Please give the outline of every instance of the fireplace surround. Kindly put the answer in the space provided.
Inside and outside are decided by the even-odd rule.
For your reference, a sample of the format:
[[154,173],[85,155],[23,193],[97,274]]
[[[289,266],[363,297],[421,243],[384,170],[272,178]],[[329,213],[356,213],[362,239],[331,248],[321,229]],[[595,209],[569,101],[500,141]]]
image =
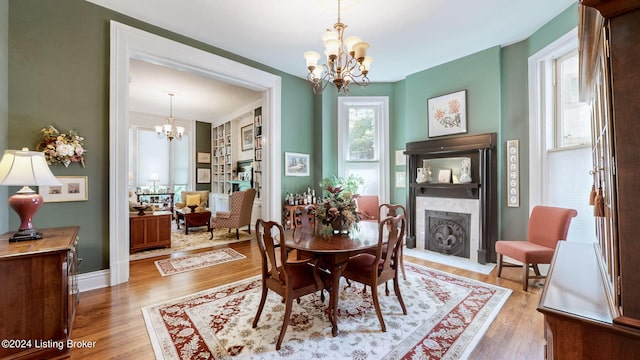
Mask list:
[[[408,216],[407,247],[423,249],[426,228],[425,221],[425,210],[449,212],[472,213],[470,223],[470,234],[466,237],[470,244],[470,259],[482,264],[496,263],[495,243],[497,239],[497,137],[496,132],[472,135],[452,136],[407,143],[405,153],[408,157],[409,195],[407,201]],[[447,163],[447,159],[470,158],[470,171],[471,181],[462,183],[455,180],[461,169]],[[429,182],[417,182],[419,169],[426,163],[434,164],[434,179]],[[437,163],[452,173],[453,183],[438,182]],[[456,209],[462,206],[473,209],[473,211]]]

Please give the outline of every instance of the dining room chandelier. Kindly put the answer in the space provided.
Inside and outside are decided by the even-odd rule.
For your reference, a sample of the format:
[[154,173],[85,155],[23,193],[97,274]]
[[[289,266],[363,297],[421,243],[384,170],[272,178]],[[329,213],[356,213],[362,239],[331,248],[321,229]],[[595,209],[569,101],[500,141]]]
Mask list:
[[172,114],[172,99],[175,94],[169,92],[170,100],[170,115],[168,119],[168,123],[161,125],[156,125],[155,128],[158,138],[162,139],[162,138],[166,137],[170,142],[175,138],[178,140],[182,140],[185,128],[180,126],[175,126],[175,120]]
[[336,22],[333,27],[335,31],[329,29],[323,34],[322,38],[325,49],[324,53],[327,58],[327,63],[319,66],[320,54],[314,51],[309,51],[304,54],[309,72],[306,78],[313,84],[313,90],[315,94],[321,94],[329,83],[333,83],[336,86],[338,94],[343,93],[349,96],[349,87],[350,83],[354,83],[360,86],[366,86],[369,82],[368,74],[372,60],[373,59],[365,54],[370,45],[362,40],[358,36],[353,36],[343,39],[345,29],[347,25],[341,22],[340,13],[340,0],[338,0],[338,17]]

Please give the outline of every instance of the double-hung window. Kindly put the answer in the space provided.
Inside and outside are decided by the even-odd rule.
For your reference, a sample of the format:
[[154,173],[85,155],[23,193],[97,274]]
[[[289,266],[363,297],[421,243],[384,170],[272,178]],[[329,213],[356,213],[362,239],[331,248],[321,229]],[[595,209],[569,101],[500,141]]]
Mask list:
[[388,186],[389,180],[385,174],[389,174],[388,148],[388,97],[339,97],[338,102],[338,171],[340,176],[348,176],[352,174],[360,175],[365,179],[365,183],[359,190],[359,194],[378,195],[382,201],[388,200]]

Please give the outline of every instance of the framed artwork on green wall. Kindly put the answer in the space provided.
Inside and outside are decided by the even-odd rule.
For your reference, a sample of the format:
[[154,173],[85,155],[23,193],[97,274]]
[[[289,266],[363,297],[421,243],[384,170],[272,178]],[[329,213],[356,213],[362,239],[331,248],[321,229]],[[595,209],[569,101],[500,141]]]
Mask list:
[[309,176],[309,170],[310,166],[309,161],[309,154],[295,153],[289,152],[285,152],[285,176]]
[[468,132],[467,131],[466,100],[466,89],[456,92],[428,99],[428,138]]

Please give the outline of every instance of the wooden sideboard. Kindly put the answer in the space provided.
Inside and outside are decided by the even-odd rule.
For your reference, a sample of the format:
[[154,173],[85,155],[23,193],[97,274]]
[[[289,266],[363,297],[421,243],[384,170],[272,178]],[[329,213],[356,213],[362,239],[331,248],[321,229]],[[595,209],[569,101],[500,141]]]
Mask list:
[[545,318],[545,327],[544,331],[546,340],[545,359],[614,359],[618,360],[629,359],[636,359],[640,351],[640,332],[614,322],[606,290],[602,283],[599,262],[600,252],[597,244],[560,241],[548,275],[538,308]]
[[0,235],[0,283],[4,287],[0,294],[0,339],[2,343],[0,350],[0,359],[54,359],[68,357],[72,351],[67,342],[70,338],[78,297],[77,274],[78,266],[77,251],[78,227],[61,227],[59,228],[38,229],[43,233],[43,239],[19,242],[8,242],[13,231]]
[[171,247],[171,226],[172,216],[171,212],[165,211],[161,211],[143,215],[130,214],[130,253],[154,248]]
[[640,223],[637,219],[640,197],[638,182],[640,175],[640,145],[638,141],[640,105],[640,68],[637,63],[640,56],[640,0],[580,0],[579,17],[580,99],[591,106],[593,170],[594,187],[599,191],[598,201],[594,201],[594,223],[598,242],[594,244],[575,244],[560,241],[538,308],[545,318],[546,359],[638,359],[640,354],[640,263],[637,258],[640,253]]

